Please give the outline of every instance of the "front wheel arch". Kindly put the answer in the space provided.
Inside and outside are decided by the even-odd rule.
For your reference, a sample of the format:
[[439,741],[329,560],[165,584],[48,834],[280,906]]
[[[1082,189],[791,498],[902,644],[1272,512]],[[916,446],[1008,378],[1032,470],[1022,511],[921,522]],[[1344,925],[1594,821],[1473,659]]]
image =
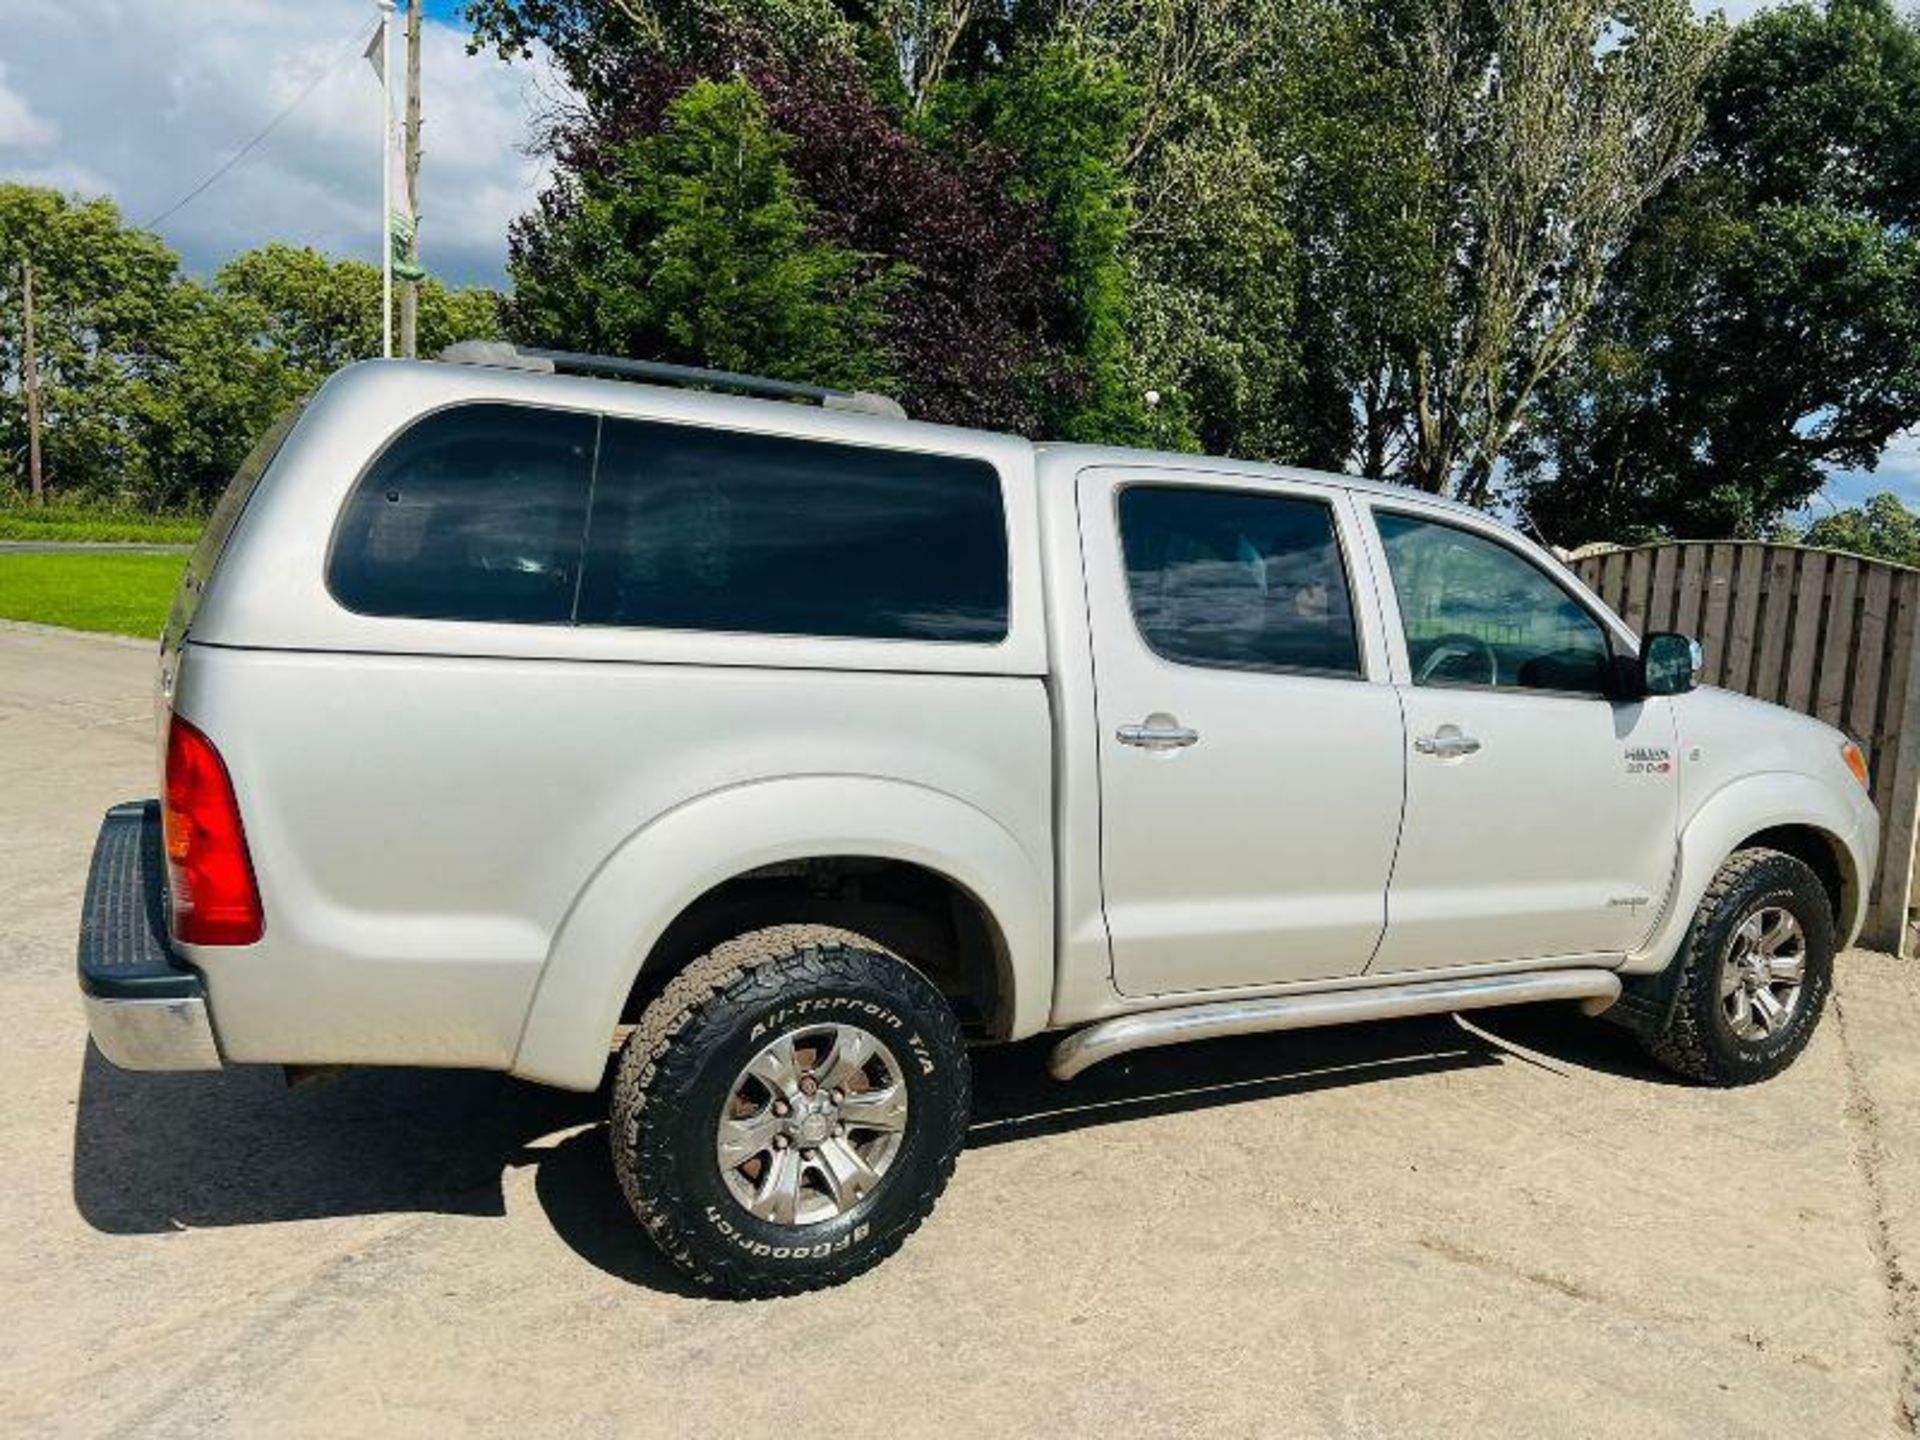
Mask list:
[[1869,875],[1875,837],[1855,835],[1856,817],[1826,783],[1796,772],[1769,772],[1745,776],[1716,791],[1688,817],[1680,834],[1674,877],[1663,912],[1641,944],[1626,957],[1622,978],[1664,971],[1678,954],[1694,914],[1724,862],[1763,834],[1789,834],[1796,844],[1824,843],[1832,855],[1841,879],[1841,907],[1834,912],[1836,938],[1842,946],[1850,942],[1865,917],[1866,887],[1857,879],[1849,888],[1844,877]]

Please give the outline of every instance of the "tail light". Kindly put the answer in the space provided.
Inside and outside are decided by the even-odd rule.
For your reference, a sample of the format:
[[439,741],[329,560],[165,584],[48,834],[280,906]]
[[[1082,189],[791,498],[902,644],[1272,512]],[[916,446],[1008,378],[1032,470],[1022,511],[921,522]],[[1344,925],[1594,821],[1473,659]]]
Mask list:
[[176,715],[171,719],[165,764],[164,833],[168,865],[172,932],[183,943],[202,945],[246,945],[256,942],[263,932],[263,915],[235,794],[225,765],[214,745],[200,730]]

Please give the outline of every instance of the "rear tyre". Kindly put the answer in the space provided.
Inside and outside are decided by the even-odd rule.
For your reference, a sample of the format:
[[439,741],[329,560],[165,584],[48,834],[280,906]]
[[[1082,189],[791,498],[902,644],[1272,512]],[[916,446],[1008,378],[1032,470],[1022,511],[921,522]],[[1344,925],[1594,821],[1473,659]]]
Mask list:
[[926,1218],[952,1173],[965,1133],[970,1101],[969,1061],[956,1019],[942,995],[919,971],[862,937],[821,926],[785,926],[739,937],[693,963],[649,1006],[623,1051],[613,1088],[610,1134],[616,1176],[638,1220],[673,1263],[715,1293],[751,1298],[797,1293],[842,1282],[884,1260]]
[[1709,1085],[1734,1086],[1759,1082],[1783,1071],[1808,1044],[1832,986],[1835,926],[1826,890],[1816,873],[1801,860],[1774,850],[1752,849],[1738,852],[1725,863],[1706,892],[1674,964],[1680,967],[1675,1000],[1663,1029],[1642,1039],[1650,1056],[1678,1075]]

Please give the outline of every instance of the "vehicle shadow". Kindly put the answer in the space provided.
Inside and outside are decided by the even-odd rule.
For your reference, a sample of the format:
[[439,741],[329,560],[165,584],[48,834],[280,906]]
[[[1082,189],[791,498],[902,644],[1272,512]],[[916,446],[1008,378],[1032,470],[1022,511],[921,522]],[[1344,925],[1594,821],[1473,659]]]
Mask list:
[[[137,1234],[326,1217],[414,1212],[488,1216],[504,1214],[503,1176],[533,1166],[535,1195],[557,1233],[582,1259],[624,1280],[673,1293],[692,1293],[635,1225],[614,1180],[605,1137],[605,1095],[576,1095],[480,1072],[366,1069],[289,1090],[275,1067],[248,1067],[210,1074],[136,1075],[116,1070],[89,1044],[81,1077],[74,1141],[73,1194],[78,1212],[96,1231]],[[1509,1062],[1501,1049],[1443,1017],[1224,1040],[1121,1057],[1064,1084],[1046,1074],[1051,1037],[975,1052],[975,1112],[967,1144],[976,1149],[1161,1115]],[[1618,1070],[1632,1050],[1589,1022],[1497,1012],[1501,1033],[1570,1066]]]
[[531,1143],[568,1126],[600,1118],[596,1098],[557,1091],[488,1073],[374,1068],[347,1071],[336,1079],[288,1089],[277,1067],[240,1067],[207,1074],[133,1074],[115,1069],[89,1042],[82,1071],[74,1137],[73,1196],[81,1216],[98,1231],[131,1234],[397,1211],[475,1215],[502,1214],[501,1175],[509,1166],[526,1161]]

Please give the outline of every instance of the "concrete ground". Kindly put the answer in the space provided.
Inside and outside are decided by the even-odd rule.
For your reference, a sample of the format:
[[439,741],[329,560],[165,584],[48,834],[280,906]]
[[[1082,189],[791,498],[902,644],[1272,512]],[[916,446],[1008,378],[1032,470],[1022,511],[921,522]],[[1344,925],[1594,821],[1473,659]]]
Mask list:
[[70,971],[78,899],[97,814],[115,800],[151,794],[149,646],[17,629],[0,631],[0,973],[14,1026],[0,1043],[0,1433],[75,1435],[1237,1435],[1875,1436],[1912,1433],[1920,1386],[1920,967],[1861,952],[1844,957],[1838,999],[1806,1056],[1781,1080],[1719,1094],[1665,1083],[1610,1028],[1543,1011],[1477,1017],[1482,1036],[1441,1020],[1158,1051],[1054,1085],[1035,1045],[980,1056],[974,1139],[936,1216],[896,1259],[847,1287],[789,1301],[740,1306],[691,1296],[626,1219],[605,1158],[599,1103],[481,1075],[366,1072],[289,1093],[269,1070],[142,1078],[90,1055]]

